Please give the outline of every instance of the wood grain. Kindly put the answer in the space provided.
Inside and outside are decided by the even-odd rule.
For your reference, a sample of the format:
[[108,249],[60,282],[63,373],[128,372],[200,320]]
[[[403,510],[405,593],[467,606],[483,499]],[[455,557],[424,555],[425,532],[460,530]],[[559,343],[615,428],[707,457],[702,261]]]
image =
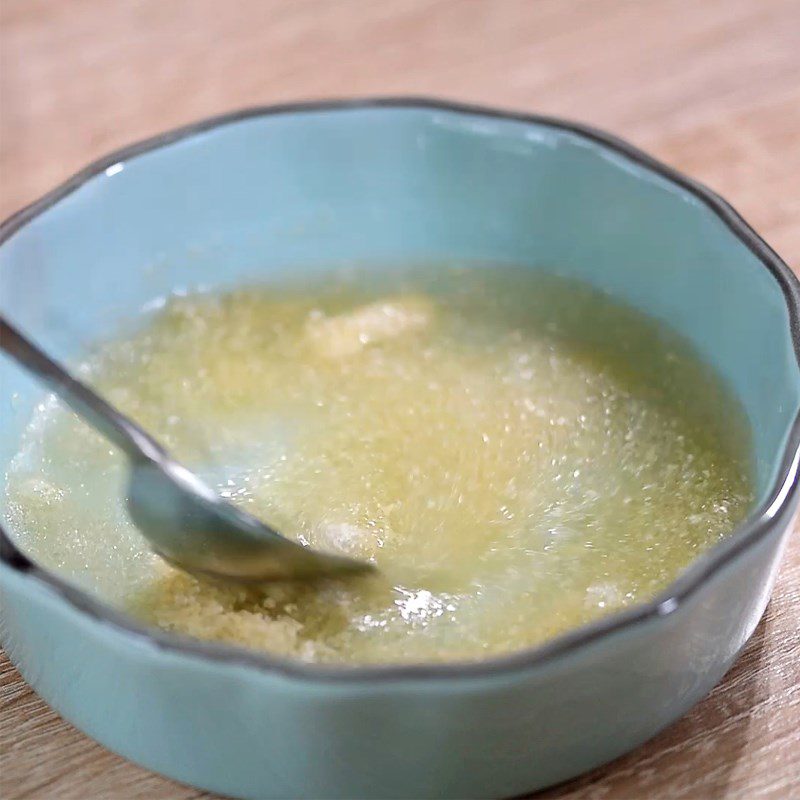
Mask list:
[[[794,0],[594,0],[395,0],[289,1],[146,0],[142,2],[3,0],[0,4],[0,216],[9,214],[107,150],[194,119],[242,106],[313,97],[380,94],[432,94],[571,117],[613,130],[696,177],[727,197],[795,269],[800,263],[800,4]],[[800,540],[793,536],[768,613],[742,658],[710,697],[650,743],[599,771],[541,795],[548,798],[800,798]],[[46,708],[3,656],[0,660],[0,797],[10,800],[176,798],[208,797],[127,763],[86,738]]]

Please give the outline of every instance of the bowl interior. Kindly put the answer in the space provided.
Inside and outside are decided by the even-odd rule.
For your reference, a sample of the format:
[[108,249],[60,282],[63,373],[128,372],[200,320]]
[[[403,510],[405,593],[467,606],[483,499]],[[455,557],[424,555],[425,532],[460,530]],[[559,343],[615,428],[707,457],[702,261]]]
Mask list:
[[[618,150],[566,128],[468,111],[429,107],[372,107],[365,106],[246,116],[145,151],[106,161],[101,169],[11,235],[0,247],[0,304],[2,311],[60,358],[77,355],[94,339],[109,334],[159,297],[182,287],[217,287],[366,263],[379,270],[398,263],[448,261],[510,262],[583,280],[663,321],[686,336],[737,393],[752,426],[757,497],[763,502],[775,481],[788,431],[800,407],[800,383],[786,301],[779,281],[711,208],[693,193]],[[19,446],[19,435],[42,391],[16,367],[2,358],[0,368],[4,412],[0,435],[0,465],[6,464]]]

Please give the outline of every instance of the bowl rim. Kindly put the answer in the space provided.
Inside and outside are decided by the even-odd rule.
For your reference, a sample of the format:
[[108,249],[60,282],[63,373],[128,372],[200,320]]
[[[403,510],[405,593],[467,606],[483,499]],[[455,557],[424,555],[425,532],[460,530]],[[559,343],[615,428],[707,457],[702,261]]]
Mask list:
[[[800,447],[800,411],[789,429],[777,474],[766,500],[723,540],[695,559],[657,597],[568,631],[544,643],[486,659],[432,663],[398,663],[355,665],[305,662],[231,645],[197,640],[141,624],[54,573],[42,568],[18,548],[0,524],[0,564],[40,585],[91,622],[111,627],[118,633],[157,650],[306,681],[331,683],[396,682],[489,678],[530,671],[585,648],[599,640],[675,613],[717,573],[746,551],[754,547],[791,514],[799,483]],[[17,211],[0,224],[0,247],[20,229],[110,167],[199,134],[253,118],[320,112],[390,109],[412,111],[432,111],[527,123],[572,134],[613,152],[688,192],[714,213],[775,278],[786,302],[790,332],[797,364],[800,369],[800,282],[795,274],[728,202],[700,183],[656,159],[622,139],[588,125],[549,116],[419,96],[390,96],[310,101],[250,107],[202,119],[120,148],[98,159],[37,200]]]

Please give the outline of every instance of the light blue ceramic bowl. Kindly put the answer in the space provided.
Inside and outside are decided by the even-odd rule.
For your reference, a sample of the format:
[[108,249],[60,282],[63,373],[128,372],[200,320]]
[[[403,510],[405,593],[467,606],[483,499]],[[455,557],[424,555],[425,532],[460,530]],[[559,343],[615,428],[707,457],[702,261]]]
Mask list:
[[[725,542],[703,556],[655,601],[615,615],[532,650],[468,665],[428,665],[345,669],[301,664],[177,638],[144,628],[34,564],[3,535],[0,569],[2,637],[10,656],[33,687],[66,718],[111,749],[157,772],[239,798],[505,797],[553,784],[614,758],[654,735],[705,695],[729,668],[764,612],[797,499],[800,386],[798,363],[798,284],[787,267],[729,206],[713,194],[615,138],[560,121],[421,100],[379,100],[258,109],[210,120],[133,146],[100,161],[3,225],[0,249],[0,293],[3,312],[59,357],[75,356],[79,342],[102,336],[153,298],[182,285],[226,286],[288,270],[312,273],[346,263],[384,264],[449,259],[514,262],[586,280],[681,331],[737,392],[752,425],[758,504],[751,517]],[[18,369],[2,359],[0,464],[8,463],[40,391]]]

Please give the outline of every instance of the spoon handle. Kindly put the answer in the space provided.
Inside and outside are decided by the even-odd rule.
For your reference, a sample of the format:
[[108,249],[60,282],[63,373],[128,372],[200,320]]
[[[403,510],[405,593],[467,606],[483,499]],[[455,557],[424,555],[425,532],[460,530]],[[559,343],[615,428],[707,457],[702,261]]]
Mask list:
[[10,356],[60,397],[77,415],[120,448],[133,459],[161,460],[164,455],[164,449],[134,422],[122,414],[87,386],[76,379],[29,340],[2,316],[0,316],[0,349]]

